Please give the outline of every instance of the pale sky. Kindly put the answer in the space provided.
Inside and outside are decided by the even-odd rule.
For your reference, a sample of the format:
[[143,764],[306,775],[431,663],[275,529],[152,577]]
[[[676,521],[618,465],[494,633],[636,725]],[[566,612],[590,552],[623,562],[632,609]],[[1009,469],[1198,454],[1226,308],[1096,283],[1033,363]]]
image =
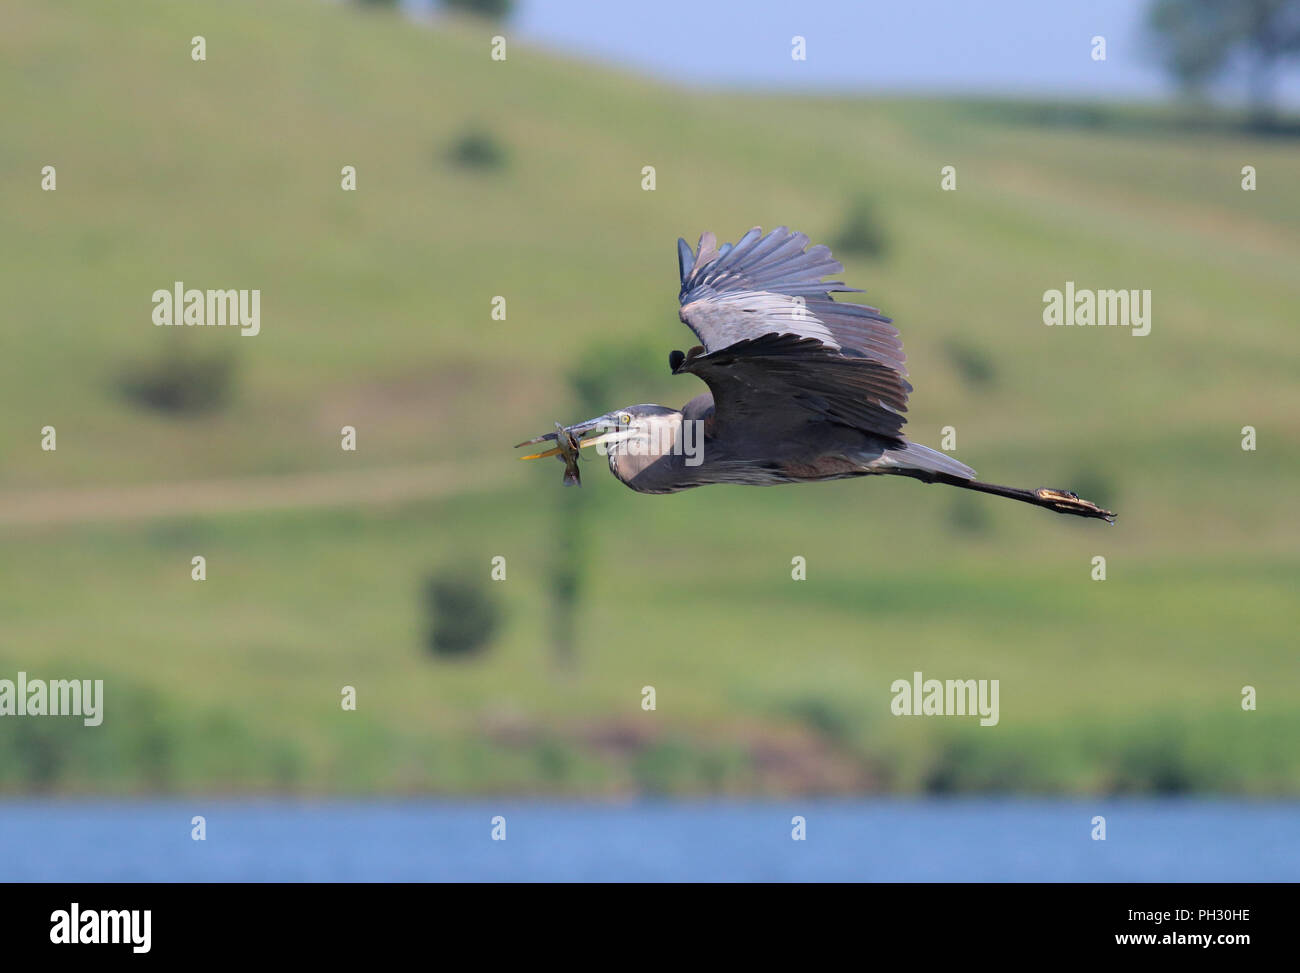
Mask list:
[[[695,85],[788,90],[792,88],[854,92],[889,91],[1143,100],[1166,99],[1173,93],[1142,32],[1148,0],[803,0],[518,0],[507,30],[511,35],[561,52]],[[1281,103],[1300,108],[1300,71],[1292,68],[1279,85]],[[807,61],[791,60],[791,36],[807,38]],[[1092,37],[1106,37],[1106,61],[1091,59]],[[1228,99],[1241,92],[1242,86],[1227,84],[1221,94]],[[407,0],[416,5],[437,0]]]

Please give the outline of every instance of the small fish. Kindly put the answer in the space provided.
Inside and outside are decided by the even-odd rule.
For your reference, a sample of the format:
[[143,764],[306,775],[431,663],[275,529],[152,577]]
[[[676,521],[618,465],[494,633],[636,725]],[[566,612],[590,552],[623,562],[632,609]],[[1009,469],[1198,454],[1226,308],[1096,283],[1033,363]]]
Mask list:
[[557,430],[557,444],[560,450],[558,456],[565,464],[563,483],[566,486],[574,485],[581,486],[581,482],[578,464],[580,446],[578,442],[567,429],[557,421],[555,425]]
[[573,485],[581,486],[580,473],[578,463],[580,452],[580,442],[560,422],[555,421],[556,432],[543,435],[516,445],[516,447],[547,441],[556,441],[556,446],[552,449],[522,457],[521,459],[535,459],[553,455],[565,464],[563,482],[565,486]]

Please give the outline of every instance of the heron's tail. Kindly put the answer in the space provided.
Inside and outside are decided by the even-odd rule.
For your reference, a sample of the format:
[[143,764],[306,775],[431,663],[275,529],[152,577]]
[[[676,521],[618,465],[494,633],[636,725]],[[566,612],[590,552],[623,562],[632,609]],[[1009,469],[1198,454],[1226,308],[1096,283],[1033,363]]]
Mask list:
[[886,449],[882,458],[887,471],[909,475],[932,482],[930,478],[941,474],[964,480],[973,480],[976,475],[976,471],[944,453],[917,443],[905,442],[902,446]]

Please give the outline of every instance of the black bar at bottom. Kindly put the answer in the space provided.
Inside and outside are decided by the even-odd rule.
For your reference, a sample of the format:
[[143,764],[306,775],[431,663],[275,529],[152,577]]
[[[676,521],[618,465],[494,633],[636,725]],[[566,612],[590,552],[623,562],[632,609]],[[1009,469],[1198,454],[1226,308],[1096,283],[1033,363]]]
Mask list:
[[433,949],[430,960],[454,944],[498,961],[515,948],[537,960],[590,957],[596,947],[659,951],[680,940],[705,938],[717,946],[741,952],[769,948],[779,941],[823,948],[844,942],[864,956],[879,946],[906,947],[915,957],[964,953],[970,958],[1041,956],[1044,948],[1069,956],[1077,952],[1205,954],[1230,957],[1259,946],[1281,949],[1290,938],[1294,885],[779,885],[571,885],[541,889],[533,885],[328,885],[322,884],[88,885],[0,885],[5,960],[39,955],[49,959],[75,948],[80,960],[114,954],[129,961],[263,957],[336,962],[350,954],[371,961],[422,944]]

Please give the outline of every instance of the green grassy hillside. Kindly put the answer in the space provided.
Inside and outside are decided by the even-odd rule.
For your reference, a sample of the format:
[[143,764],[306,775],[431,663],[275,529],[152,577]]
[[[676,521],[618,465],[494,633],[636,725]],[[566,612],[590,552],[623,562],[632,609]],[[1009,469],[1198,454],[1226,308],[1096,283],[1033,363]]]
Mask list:
[[[8,93],[0,142],[0,287],[5,299],[0,400],[0,674],[106,679],[106,723],[95,731],[57,720],[0,720],[0,790],[295,789],[338,792],[943,790],[947,789],[1300,791],[1300,675],[1294,658],[1300,529],[1294,502],[1299,442],[1300,159],[1293,141],[1175,127],[1156,109],[1106,109],[1058,119],[1027,106],[958,101],[754,96],[685,91],[510,45],[507,62],[489,60],[490,26],[456,21],[431,30],[393,15],[316,2],[113,5],[15,0],[0,17],[0,89]],[[909,434],[936,447],[941,426],[958,428],[958,456],[998,483],[1092,487],[1121,517],[1114,529],[908,482],[848,482],[805,488],[713,488],[666,498],[636,496],[590,465],[581,504],[595,532],[577,670],[557,671],[547,649],[546,571],[554,541],[558,464],[517,464],[509,445],[577,415],[566,375],[592,349],[653,348],[648,376],[608,405],[687,401],[701,387],[667,374],[666,351],[693,343],[676,318],[675,237],[783,224],[832,240],[854,198],[872,197],[889,247],[879,260],[845,257],[845,279],[900,324],[914,384]],[[494,555],[508,558],[504,632],[482,661],[437,663],[424,651],[419,585],[430,569],[453,562],[484,578]],[[235,356],[230,405],[192,419],[145,411],[120,392],[123,374],[175,348]],[[178,279],[193,287],[262,289],[262,334],[154,328],[149,295]],[[1001,724],[891,717],[889,683],[918,669],[933,677],[1001,680]],[[1152,333],[1043,327],[1041,293],[1070,279],[1082,287],[1151,289]],[[301,503],[266,505],[258,476],[372,473],[381,485],[349,499],[303,487]],[[150,518],[147,497],[128,515],[106,499],[155,483],[196,497],[188,513]],[[468,130],[489,131],[507,153],[497,170],[453,166],[448,149]],[[382,480],[437,466],[442,487],[393,494]],[[993,365],[982,383],[960,366],[961,354]],[[958,191],[939,191],[941,166],[957,166]],[[358,452],[338,448],[342,425],[357,426]],[[358,688],[358,712],[340,711],[341,686]],[[192,555],[207,556],[209,580],[190,581]],[[1259,711],[1240,710],[1242,686],[1258,688]],[[340,191],[342,166],[358,168],[358,191]],[[40,191],[43,165],[57,166],[58,191]],[[206,36],[208,61],[190,61],[192,35]],[[1259,450],[1240,449],[1241,426],[1259,429]],[[42,426],[58,428],[58,451],[40,450]],[[1093,556],[1108,558],[1108,581],[1089,579]],[[1257,192],[1239,188],[1245,164],[1259,171]],[[656,686],[658,710],[641,711],[642,686]],[[793,556],[807,558],[808,581],[790,580]],[[507,321],[490,319],[493,296],[508,298]],[[644,165],[656,166],[657,190],[640,189]]]

